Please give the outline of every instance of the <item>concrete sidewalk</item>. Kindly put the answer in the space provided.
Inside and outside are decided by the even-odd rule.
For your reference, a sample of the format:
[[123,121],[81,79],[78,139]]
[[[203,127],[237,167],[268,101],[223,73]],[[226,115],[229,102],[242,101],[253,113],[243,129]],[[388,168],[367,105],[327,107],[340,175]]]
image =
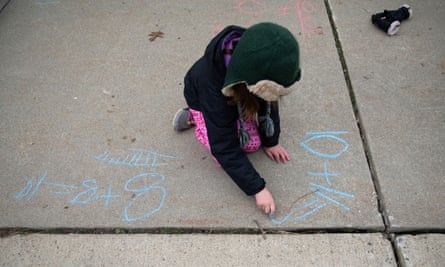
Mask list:
[[265,241],[261,236],[245,235],[97,235],[93,236],[77,235],[65,235],[61,238],[56,235],[34,235],[22,237],[14,237],[0,243],[1,250],[11,256],[1,262],[6,266],[36,266],[40,265],[53,266],[183,266],[341,266],[396,266],[390,244],[378,234],[362,235],[344,235],[340,234],[324,235],[269,235]]
[[[445,38],[442,28],[445,24],[445,3],[438,1],[424,1],[420,4],[414,1],[394,1],[390,4],[385,1],[349,4],[345,6],[341,1],[333,1],[333,10],[351,81],[354,91],[363,131],[368,142],[369,153],[381,193],[382,204],[388,217],[391,231],[403,231],[417,229],[445,229],[445,184],[443,180],[445,172],[444,156],[445,142],[445,51],[443,45]],[[370,23],[361,23],[380,7],[392,6],[396,8],[406,2],[411,5],[413,10],[412,18],[403,22],[397,35],[392,37],[382,34]],[[357,15],[351,16],[349,9],[355,10]]]
[[[368,1],[364,3],[340,1],[206,1],[202,0],[168,1],[33,1],[14,0],[0,2],[4,8],[0,14],[0,169],[0,229],[19,229],[33,233],[43,229],[54,234],[13,235],[0,239],[1,265],[61,265],[71,261],[75,265],[122,265],[129,261],[134,265],[247,265],[424,266],[443,262],[445,218],[444,148],[445,106],[445,53],[444,44],[445,5],[439,1]],[[280,141],[289,151],[292,161],[284,165],[273,164],[261,151],[248,156],[265,179],[276,200],[278,211],[275,218],[269,219],[256,208],[253,199],[244,195],[223,171],[215,165],[208,151],[195,140],[193,131],[174,133],[170,121],[176,110],[185,105],[182,95],[183,77],[188,68],[201,56],[209,40],[226,25],[234,24],[247,27],[260,21],[273,21],[289,28],[299,40],[303,78],[281,104],[282,132]],[[413,7],[413,18],[403,22],[398,34],[390,37],[372,25],[369,19],[373,13],[400,7],[405,2]],[[94,235],[94,229],[133,229],[146,234],[122,235]],[[170,229],[181,232],[222,232],[216,235],[155,235],[156,229]],[[289,232],[329,232],[333,234],[295,235],[283,234]],[[61,229],[81,230],[91,234],[67,235]],[[248,235],[259,230],[258,225],[274,235]],[[163,36],[150,41],[150,33],[162,32]],[[60,243],[55,253],[47,251]]]

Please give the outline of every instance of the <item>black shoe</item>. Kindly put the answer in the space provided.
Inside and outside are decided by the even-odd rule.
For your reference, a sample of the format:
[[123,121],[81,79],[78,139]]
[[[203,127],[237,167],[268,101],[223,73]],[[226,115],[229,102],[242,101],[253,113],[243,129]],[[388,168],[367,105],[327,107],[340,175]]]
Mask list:
[[372,23],[385,32],[389,35],[393,35],[397,33],[399,29],[401,24],[399,20],[392,21],[386,17],[385,13],[383,12],[384,13],[379,13],[372,15]]
[[402,21],[407,19],[412,16],[412,10],[410,6],[404,3],[398,10],[384,10],[384,12],[379,13],[372,15],[371,19],[373,24],[379,28],[384,31],[389,35],[393,35],[397,33],[400,27]]
[[404,4],[397,10],[386,10],[384,11],[387,18],[388,18],[392,21],[397,21],[401,22],[411,17],[412,15],[412,10],[410,6],[406,4]]

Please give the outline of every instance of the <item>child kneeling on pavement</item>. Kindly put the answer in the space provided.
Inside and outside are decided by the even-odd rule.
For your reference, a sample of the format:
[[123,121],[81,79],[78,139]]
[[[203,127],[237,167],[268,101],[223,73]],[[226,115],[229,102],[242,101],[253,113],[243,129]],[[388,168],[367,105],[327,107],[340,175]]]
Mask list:
[[255,197],[257,207],[273,217],[275,211],[275,204],[271,192],[267,189],[265,181],[256,170],[245,154],[256,151],[262,146],[268,157],[275,161],[284,163],[290,160],[288,152],[279,144],[280,126],[278,103],[279,98],[291,92],[291,85],[300,80],[301,72],[299,64],[299,47],[297,41],[290,31],[279,25],[272,23],[259,23],[247,29],[236,26],[229,26],[212,39],[202,57],[193,65],[184,78],[184,94],[188,107],[178,111],[173,119],[174,130],[181,131],[194,127],[196,138],[209,149],[215,160],[244,192]]

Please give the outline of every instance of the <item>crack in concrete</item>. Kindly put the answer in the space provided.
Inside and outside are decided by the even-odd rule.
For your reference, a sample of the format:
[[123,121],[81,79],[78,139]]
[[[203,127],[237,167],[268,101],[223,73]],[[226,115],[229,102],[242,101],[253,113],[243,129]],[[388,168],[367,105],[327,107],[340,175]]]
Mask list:
[[377,195],[377,205],[383,221],[384,227],[384,231],[383,233],[386,239],[390,241],[395,260],[398,266],[401,266],[401,261],[397,252],[397,246],[395,240],[396,234],[391,233],[390,222],[380,184],[371,152],[365,129],[358,105],[357,104],[354,90],[347,65],[338,31],[337,30],[329,0],[324,0],[325,5],[331,28],[334,37],[337,50],[341,64],[345,80],[349,93],[350,98],[357,125],[361,139],[372,181],[373,181],[374,189]]
[[9,6],[7,5],[13,0],[9,0],[1,7],[0,8],[0,13],[7,7],[5,6]]
[[348,90],[357,125],[360,135],[362,142],[363,147],[373,183],[377,196],[378,209],[382,216],[383,221],[385,229],[384,231],[386,234],[390,234],[390,223],[389,219],[384,202],[383,197],[375,168],[365,130],[357,103],[356,104],[356,99],[349,73],[341,42],[333,16],[329,0],[325,0],[325,5],[330,23],[336,46],[339,57],[344,75],[345,80]]

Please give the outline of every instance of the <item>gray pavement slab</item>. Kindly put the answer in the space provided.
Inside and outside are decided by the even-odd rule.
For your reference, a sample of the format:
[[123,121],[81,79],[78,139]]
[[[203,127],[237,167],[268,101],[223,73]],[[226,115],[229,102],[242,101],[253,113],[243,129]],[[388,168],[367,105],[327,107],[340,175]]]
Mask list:
[[[344,52],[361,117],[375,167],[377,177],[381,188],[383,201],[389,216],[391,231],[415,229],[443,229],[445,225],[445,184],[443,180],[445,169],[444,161],[445,157],[445,90],[443,85],[445,81],[445,34],[443,30],[445,23],[445,2],[432,0],[422,1],[349,1],[333,0],[330,1]],[[412,7],[413,15],[410,19],[402,22],[399,32],[394,36],[389,36],[372,25],[370,21],[372,14],[388,9],[396,9],[406,3]]]
[[443,252],[445,251],[445,235],[441,234],[424,234],[420,235],[406,235],[398,236],[396,240],[396,250],[398,254],[401,265],[406,267],[413,266],[443,266],[445,260],[445,256]]
[[[119,227],[128,228],[172,227],[199,228],[256,228],[254,218],[265,228],[315,229],[344,228],[384,229],[377,207],[377,200],[347,90],[324,3],[320,1],[281,1],[268,2],[250,1],[81,1],[16,1],[10,2],[0,15],[0,152],[0,211],[0,227],[56,228],[60,227],[79,228]],[[284,165],[273,164],[261,151],[250,155],[251,160],[265,178],[275,198],[278,210],[275,220],[270,220],[256,208],[253,198],[245,196],[222,170],[215,165],[208,151],[195,140],[193,132],[175,133],[170,124],[176,110],[185,104],[182,95],[182,82],[185,72],[203,52],[208,42],[223,26],[231,24],[246,26],[262,21],[272,21],[288,27],[300,41],[303,76],[294,93],[284,99],[281,107],[282,129],[281,142],[289,151],[292,161]],[[148,34],[161,30],[165,35],[150,42]]]
[[268,235],[265,240],[259,235],[108,235],[44,235],[34,234],[26,236],[16,236],[0,239],[0,248],[4,256],[0,258],[0,266],[134,266],[343,266],[397,266],[392,251],[390,242],[386,240],[379,234],[366,234],[362,235],[346,234],[290,235]]

